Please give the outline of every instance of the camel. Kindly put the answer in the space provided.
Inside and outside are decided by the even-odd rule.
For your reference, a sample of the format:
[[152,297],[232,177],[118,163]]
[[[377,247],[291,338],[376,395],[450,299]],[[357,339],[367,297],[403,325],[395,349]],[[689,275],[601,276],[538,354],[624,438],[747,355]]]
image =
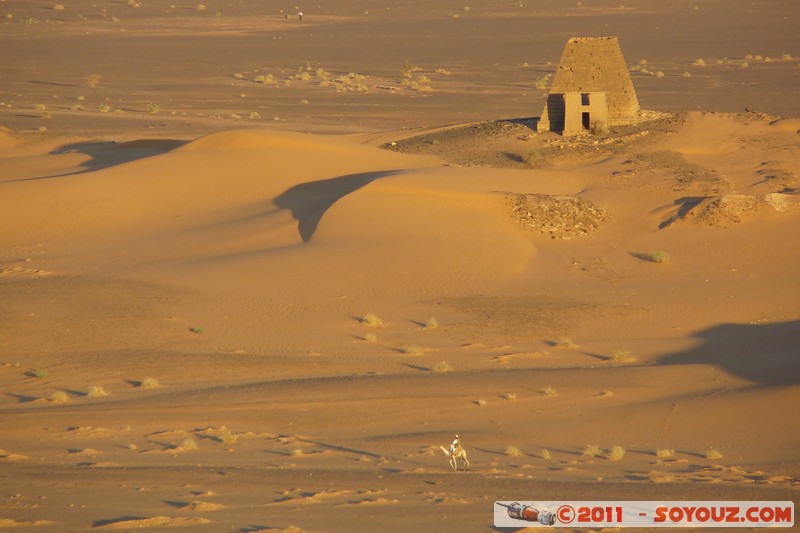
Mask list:
[[467,458],[466,451],[460,446],[452,448],[449,452],[444,446],[440,446],[440,448],[446,456],[450,456],[450,464],[453,469],[457,471],[458,460],[459,458],[463,460],[465,464],[467,470],[469,470],[469,466],[470,464]]

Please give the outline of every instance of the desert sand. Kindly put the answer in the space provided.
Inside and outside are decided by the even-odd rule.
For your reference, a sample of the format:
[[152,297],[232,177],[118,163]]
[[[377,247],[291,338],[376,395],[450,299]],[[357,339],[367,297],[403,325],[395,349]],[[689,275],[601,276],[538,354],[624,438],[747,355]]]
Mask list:
[[[0,391],[0,529],[61,532],[147,529],[208,532],[493,531],[493,501],[503,500],[796,500],[800,489],[800,278],[800,129],[798,5],[794,0],[637,2],[488,1],[462,6],[424,2],[357,1],[310,6],[227,0],[177,3],[1,0],[0,10]],[[596,135],[569,137],[535,130],[562,47],[575,36],[618,35],[643,110],[639,121]],[[440,450],[460,434],[472,468],[454,473]]]

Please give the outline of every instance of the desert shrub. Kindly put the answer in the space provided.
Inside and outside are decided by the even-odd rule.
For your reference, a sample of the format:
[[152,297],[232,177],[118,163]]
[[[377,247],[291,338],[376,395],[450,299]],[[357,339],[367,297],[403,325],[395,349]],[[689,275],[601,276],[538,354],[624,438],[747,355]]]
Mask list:
[[635,362],[637,359],[626,350],[616,350],[609,359],[610,362],[615,363],[626,363]]
[[232,444],[237,442],[239,438],[239,434],[231,432],[231,431],[226,429],[226,430],[222,432],[218,438],[222,442],[228,444]]
[[446,361],[440,361],[436,363],[435,364],[432,369],[436,372],[449,372],[453,371],[453,369],[451,365]]
[[705,458],[708,460],[717,460],[723,458],[723,454],[715,449],[711,448],[705,452]]
[[562,349],[569,349],[574,348],[577,346],[572,339],[563,337],[558,339],[552,343],[554,347]]
[[198,448],[198,446],[195,440],[190,438],[183,441],[177,448],[177,449],[181,451],[194,450]]
[[48,400],[54,403],[62,403],[66,402],[70,399],[68,395],[65,391],[59,390],[52,393],[48,398]]
[[360,318],[360,322],[365,325],[371,327],[380,327],[383,325],[383,321],[379,317],[372,313],[368,313]]
[[94,385],[89,388],[87,392],[87,396],[92,397],[100,397],[107,396],[108,393],[102,386]]
[[139,383],[139,387],[149,389],[156,388],[160,387],[160,383],[154,378],[150,377],[147,377]]
[[597,445],[591,444],[587,444],[584,448],[583,452],[583,456],[590,457],[596,457],[602,454],[601,449]]
[[644,255],[646,259],[651,262],[662,264],[668,263],[670,261],[671,257],[669,253],[664,251],[655,251]]
[[517,446],[511,445],[505,449],[505,454],[512,457],[521,457],[523,454]]
[[539,77],[534,81],[534,85],[536,89],[543,90],[547,89],[548,84],[552,74],[548,74]]
[[625,451],[623,447],[617,445],[613,445],[606,455],[607,459],[611,461],[618,461],[622,459],[625,455]]

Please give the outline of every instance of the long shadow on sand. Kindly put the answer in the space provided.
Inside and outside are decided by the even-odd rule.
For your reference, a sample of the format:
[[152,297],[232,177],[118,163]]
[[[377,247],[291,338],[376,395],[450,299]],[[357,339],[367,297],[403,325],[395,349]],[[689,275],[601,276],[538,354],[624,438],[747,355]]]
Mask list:
[[69,176],[100,170],[136,160],[163,154],[171,151],[187,143],[189,141],[162,139],[143,139],[123,143],[111,142],[81,142],[64,145],[50,152],[50,155],[60,155],[72,153],[79,153],[87,155],[91,158],[82,163],[79,170],[60,174],[33,177],[8,181],[31,181]]
[[703,341],[697,346],[689,350],[665,355],[660,360],[660,364],[711,364],[722,368],[731,373],[764,386],[780,386],[800,384],[800,320],[767,324],[722,324],[695,333],[694,337]]
[[298,221],[298,229],[303,242],[308,242],[313,236],[323,215],[340,199],[378,179],[404,172],[400,170],[389,170],[387,171],[365,172],[341,176],[334,178],[305,183],[292,187],[273,200],[274,204],[282,209],[289,209],[294,219]]

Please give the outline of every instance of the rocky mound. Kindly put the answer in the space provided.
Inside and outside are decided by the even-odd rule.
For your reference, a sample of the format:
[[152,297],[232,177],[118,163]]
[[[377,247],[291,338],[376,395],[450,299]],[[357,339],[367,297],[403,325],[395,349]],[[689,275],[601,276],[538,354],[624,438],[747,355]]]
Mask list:
[[756,196],[740,194],[730,194],[703,198],[699,200],[681,215],[680,219],[704,226],[711,227],[726,227],[749,220],[768,210],[783,211],[800,205],[800,196],[795,194],[771,193],[763,196]]
[[506,196],[515,215],[523,225],[540,233],[549,235],[553,239],[566,239],[590,233],[597,229],[608,216],[606,212],[589,201],[572,196],[556,196],[540,194],[515,194]]

